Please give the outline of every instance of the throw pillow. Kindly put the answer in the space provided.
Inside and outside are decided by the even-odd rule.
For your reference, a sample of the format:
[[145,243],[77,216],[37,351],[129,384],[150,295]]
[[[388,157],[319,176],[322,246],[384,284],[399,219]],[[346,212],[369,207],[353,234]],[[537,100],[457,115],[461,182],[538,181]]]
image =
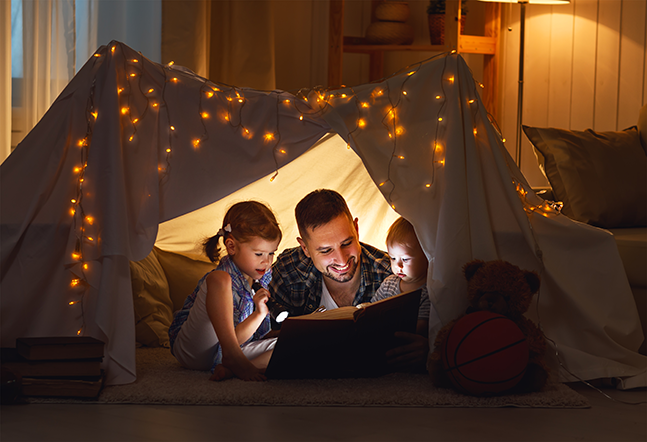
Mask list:
[[543,158],[542,168],[551,185],[556,200],[564,202],[563,213],[573,219],[603,228],[624,227],[638,227],[647,225],[647,157],[642,148],[638,132],[635,127],[624,131],[612,132],[577,131],[549,128],[536,128],[523,126],[524,132]]
[[137,343],[152,347],[169,347],[168,329],[172,320],[172,304],[169,294],[169,287],[163,270],[153,250],[145,259],[135,262],[130,262],[130,267],[136,325],[135,329]]
[[190,254],[183,254],[165,251],[155,247],[154,249],[167,277],[172,305],[174,312],[180,310],[186,299],[195,289],[199,281],[205,274],[214,269],[216,265],[208,260],[205,256]]

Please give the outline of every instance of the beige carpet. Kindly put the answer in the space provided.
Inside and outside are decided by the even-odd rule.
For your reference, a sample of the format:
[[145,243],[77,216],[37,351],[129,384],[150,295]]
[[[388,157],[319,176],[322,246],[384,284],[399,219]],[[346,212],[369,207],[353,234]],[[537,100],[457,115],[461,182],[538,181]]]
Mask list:
[[[589,408],[589,404],[583,396],[562,384],[551,384],[541,393],[484,398],[466,396],[450,390],[435,388],[427,375],[398,373],[376,378],[328,380],[272,380],[260,383],[246,382],[236,379],[219,382],[209,382],[209,372],[187,370],[181,367],[167,349],[142,348],[137,350],[138,381],[127,385],[105,387],[95,403],[205,405],[247,406],[252,405],[275,406],[331,406],[444,407],[527,407],[550,408]],[[74,400],[49,398],[29,398],[31,403],[73,402]]]

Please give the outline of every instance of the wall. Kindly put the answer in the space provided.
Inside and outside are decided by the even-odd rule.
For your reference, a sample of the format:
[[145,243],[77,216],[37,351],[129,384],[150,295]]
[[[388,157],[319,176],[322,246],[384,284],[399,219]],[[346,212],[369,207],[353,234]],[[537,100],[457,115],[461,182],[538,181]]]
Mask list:
[[[528,126],[553,127],[576,130],[616,131],[635,125],[640,107],[647,102],[647,44],[647,0],[571,0],[570,5],[556,6],[528,5],[526,11],[526,32],[523,110],[523,124]],[[516,136],[520,5],[504,5],[502,9],[500,97],[500,110],[499,121],[509,151],[514,155]],[[546,181],[536,164],[536,159],[528,141],[522,133],[522,170],[532,186],[546,185]]]

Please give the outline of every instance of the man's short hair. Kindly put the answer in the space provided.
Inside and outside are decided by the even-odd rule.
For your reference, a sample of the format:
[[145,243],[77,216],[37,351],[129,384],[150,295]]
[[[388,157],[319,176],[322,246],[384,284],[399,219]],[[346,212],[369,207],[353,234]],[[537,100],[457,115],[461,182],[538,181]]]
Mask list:
[[345,215],[351,223],[353,219],[349,209],[344,199],[338,192],[327,189],[318,189],[305,196],[297,205],[295,209],[295,213],[298,229],[301,237],[305,237],[307,233],[308,228],[314,229],[322,225],[327,223],[341,215]]

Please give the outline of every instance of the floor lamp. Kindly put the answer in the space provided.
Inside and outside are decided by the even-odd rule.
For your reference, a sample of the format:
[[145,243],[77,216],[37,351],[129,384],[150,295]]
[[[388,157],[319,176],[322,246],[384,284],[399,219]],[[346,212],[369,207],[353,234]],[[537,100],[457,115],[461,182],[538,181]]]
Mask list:
[[526,4],[558,5],[570,3],[570,0],[479,0],[486,2],[513,3],[518,3],[520,6],[520,38],[519,61],[518,89],[517,112],[516,140],[515,161],[518,167],[521,168],[521,136],[522,124],[523,102],[524,65],[525,33],[525,24]]

